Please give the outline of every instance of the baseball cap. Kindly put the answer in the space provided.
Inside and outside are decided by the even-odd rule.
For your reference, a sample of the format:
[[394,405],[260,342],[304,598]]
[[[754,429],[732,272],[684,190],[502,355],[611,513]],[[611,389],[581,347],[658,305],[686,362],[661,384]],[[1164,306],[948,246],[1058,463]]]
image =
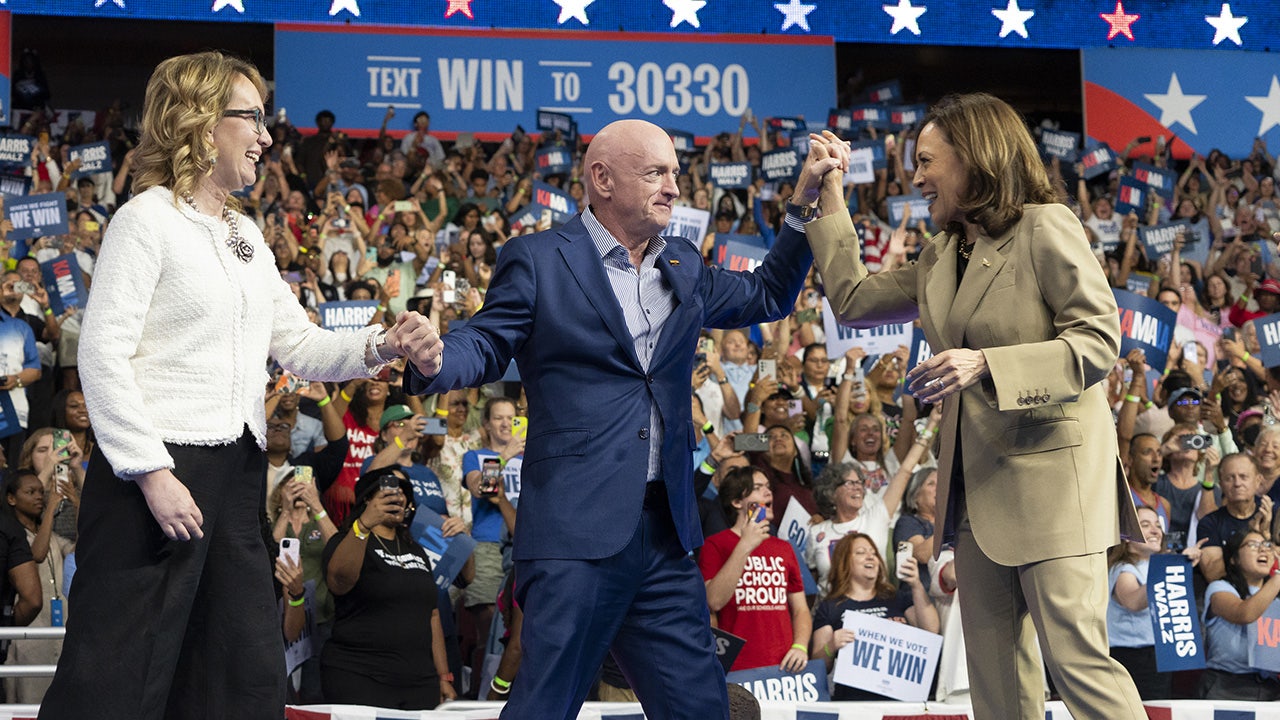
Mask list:
[[1197,389],[1193,387],[1184,387],[1176,390],[1170,395],[1168,403],[1172,406],[1181,398],[1189,395],[1193,397],[1197,400],[1203,400],[1203,394]]
[[1269,278],[1258,285],[1255,290],[1255,294],[1258,292],[1266,292],[1277,295],[1280,295],[1280,280]]
[[413,411],[406,405],[401,404],[389,406],[385,409],[380,418],[380,429],[385,429],[389,423],[408,418],[414,415]]
[[361,166],[358,160],[354,158],[344,158],[339,164],[339,168],[355,168],[357,169]]

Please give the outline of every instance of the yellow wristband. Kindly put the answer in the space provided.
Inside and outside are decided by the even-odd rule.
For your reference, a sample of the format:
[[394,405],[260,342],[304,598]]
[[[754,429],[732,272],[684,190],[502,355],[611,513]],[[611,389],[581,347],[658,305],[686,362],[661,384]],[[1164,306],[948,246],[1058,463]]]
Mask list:
[[47,308],[43,311],[45,315],[51,316],[54,314],[51,308]]
[[394,441],[398,448],[404,449],[404,444],[398,436],[394,436]]
[[305,596],[293,600],[289,600],[288,603],[291,607],[300,607],[305,604]]
[[498,687],[503,689],[510,688],[511,682],[503,679],[495,675],[492,679],[493,684],[497,685]]
[[331,402],[331,398],[326,395],[322,400],[318,401],[317,405],[319,408],[323,408]]
[[1247,351],[1246,351],[1242,358],[1245,362],[1248,362],[1253,356]]
[[834,654],[829,644],[824,644],[824,652],[828,658],[834,658]]
[[379,304],[377,307],[378,312],[385,312],[388,308],[384,305]]
[[792,643],[791,648],[807,653],[807,647],[798,643]]
[[366,540],[369,536],[369,532],[363,532],[361,531],[358,518],[353,521],[352,527],[354,535],[360,540]]
[[349,403],[352,401],[352,397],[347,394],[344,389],[340,391],[340,395],[344,401]]
[[1141,399],[1137,396],[1130,394],[1126,394],[1124,398],[1126,402],[1140,403]]
[[319,521],[329,516],[326,510],[322,510],[322,511],[314,515],[314,520]]

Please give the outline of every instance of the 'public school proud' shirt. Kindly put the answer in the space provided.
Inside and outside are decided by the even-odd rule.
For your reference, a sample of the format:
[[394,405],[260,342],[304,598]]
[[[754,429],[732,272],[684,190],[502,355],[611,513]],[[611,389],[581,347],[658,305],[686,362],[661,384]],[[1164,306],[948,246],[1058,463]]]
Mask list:
[[[735,671],[780,664],[794,639],[787,594],[803,592],[803,580],[795,553],[790,544],[775,537],[769,537],[748,556],[744,570],[731,599],[718,613],[718,625],[721,629],[745,639],[746,643],[730,670]],[[699,560],[704,580],[710,580],[720,571],[741,538],[731,528],[711,536],[706,541]]]

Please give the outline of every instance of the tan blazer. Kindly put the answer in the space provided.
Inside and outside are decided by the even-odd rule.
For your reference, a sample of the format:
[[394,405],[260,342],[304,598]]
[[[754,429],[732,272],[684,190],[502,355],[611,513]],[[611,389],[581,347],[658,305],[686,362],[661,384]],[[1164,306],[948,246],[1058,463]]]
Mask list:
[[890,272],[869,275],[859,258],[858,238],[846,212],[812,221],[805,228],[834,313],[846,324],[863,328],[918,318],[934,353],[955,348],[983,349],[991,375],[943,403],[934,555],[943,542],[957,435],[961,442],[967,509],[974,537],[987,558],[1007,566],[1104,551],[1125,536],[1141,537],[1135,510],[1119,462],[1115,426],[1101,382],[1116,363],[1120,342],[1117,305],[1078,219],[1063,205],[1026,205],[1022,219],[998,238],[977,237],[963,282],[957,289],[957,237],[945,231],[934,237],[915,262]]

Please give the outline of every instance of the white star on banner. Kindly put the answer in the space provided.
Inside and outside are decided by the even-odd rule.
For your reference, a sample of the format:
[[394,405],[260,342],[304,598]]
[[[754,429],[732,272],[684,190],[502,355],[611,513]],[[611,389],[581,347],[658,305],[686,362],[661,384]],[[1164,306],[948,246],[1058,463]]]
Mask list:
[[358,0],[332,0],[329,15],[333,16],[343,10],[346,10],[356,17],[360,17],[360,10],[358,4]]
[[1239,31],[1242,26],[1248,22],[1248,18],[1243,16],[1239,17],[1233,16],[1229,3],[1222,3],[1220,16],[1205,16],[1205,20],[1216,30],[1212,43],[1216,46],[1225,39],[1229,39],[1238,46],[1242,46],[1242,40]]
[[998,37],[1003,38],[1012,33],[1016,33],[1026,40],[1029,36],[1026,27],[1026,22],[1034,16],[1035,10],[1023,10],[1019,8],[1017,0],[1009,0],[1007,7],[1003,10],[996,8],[991,9],[992,14],[1002,22]]
[[[124,0],[109,0],[114,4],[120,8],[126,8]],[[109,1],[107,0],[96,0],[94,7],[97,8],[101,7]]]
[[883,5],[883,10],[893,18],[893,23],[890,31],[890,35],[895,35],[900,31],[904,29],[908,30],[917,36],[921,35],[917,19],[928,10],[925,6],[917,7],[912,6],[910,0],[898,0],[898,5]]
[[1159,122],[1167,128],[1172,129],[1173,123],[1180,123],[1194,134],[1197,132],[1192,115],[1192,110],[1206,99],[1207,95],[1187,95],[1183,93],[1177,75],[1172,73],[1167,92],[1163,94],[1144,94],[1145,98],[1160,109],[1161,115]]
[[687,22],[695,28],[700,28],[700,22],[696,13],[707,4],[705,0],[663,0],[663,4],[673,12],[670,28],[677,28],[682,22]]
[[592,4],[596,0],[554,0],[555,4],[561,8],[557,21],[558,24],[563,24],[568,20],[572,18],[577,20],[584,25],[589,25],[589,20],[585,11],[586,7]]
[[1280,79],[1273,75],[1268,95],[1264,96],[1245,96],[1246,101],[1264,113],[1256,136],[1260,137],[1264,135],[1273,127],[1280,126]]
[[787,4],[775,3],[774,7],[785,16],[780,31],[785,31],[793,26],[798,26],[806,32],[810,32],[810,27],[807,21],[807,15],[816,9],[816,5],[799,3],[799,0],[789,0]]
[[240,13],[244,13],[243,0],[214,0],[212,7],[211,12],[216,12],[226,7],[231,7]]

